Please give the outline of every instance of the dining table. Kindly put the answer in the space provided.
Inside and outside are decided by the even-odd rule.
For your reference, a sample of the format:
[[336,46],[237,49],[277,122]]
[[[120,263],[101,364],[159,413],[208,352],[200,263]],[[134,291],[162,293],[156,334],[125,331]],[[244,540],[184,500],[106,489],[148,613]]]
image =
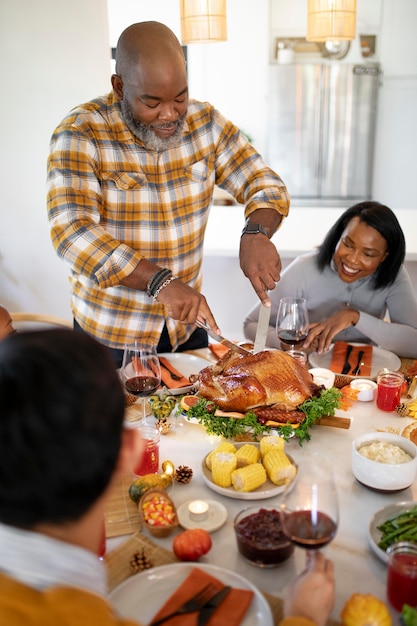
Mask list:
[[[311,439],[301,444],[295,436],[285,442],[285,449],[299,467],[308,465],[317,453],[324,455],[330,467],[335,481],[339,503],[339,523],[335,538],[321,551],[335,564],[336,596],[331,618],[340,622],[340,614],[345,603],[353,593],[370,594],[387,603],[386,594],[387,564],[371,548],[369,528],[373,516],[383,508],[396,503],[417,501],[417,480],[408,489],[392,492],[380,492],[366,487],[355,479],[351,466],[352,443],[360,434],[377,431],[400,432],[414,419],[400,416],[395,412],[385,412],[378,409],[375,400],[365,402],[353,401],[347,410],[336,409],[336,416],[350,419],[349,429],[315,424],[310,430]],[[288,586],[305,567],[306,551],[296,546],[292,557],[273,568],[261,568],[249,562],[238,552],[233,526],[236,515],[245,508],[255,506],[280,507],[283,493],[252,501],[243,493],[238,499],[223,495],[214,490],[203,477],[204,457],[222,441],[222,437],[208,434],[203,425],[187,419],[185,415],[174,410],[170,418],[171,430],[160,438],[160,466],[168,459],[176,468],[182,465],[192,469],[192,478],[187,484],[175,483],[169,488],[169,495],[177,509],[186,503],[195,500],[215,501],[221,503],[228,513],[221,527],[211,533],[212,549],[196,562],[216,565],[239,574],[252,583],[263,593],[279,598],[284,598]],[[129,533],[107,538],[107,559],[111,563],[110,555],[129,539]],[[163,538],[147,537],[156,544],[171,554],[173,537],[183,529],[179,528],[173,534]],[[215,360],[212,350],[207,348],[190,352],[212,364]],[[398,614],[390,608],[394,624],[398,624]]]

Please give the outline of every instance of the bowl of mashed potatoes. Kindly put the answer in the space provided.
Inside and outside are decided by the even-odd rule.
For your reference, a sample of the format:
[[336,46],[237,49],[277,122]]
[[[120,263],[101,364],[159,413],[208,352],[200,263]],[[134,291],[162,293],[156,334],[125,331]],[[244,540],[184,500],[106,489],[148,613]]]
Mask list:
[[407,488],[412,485],[417,476],[417,446],[411,441],[400,435],[386,432],[366,433],[356,438],[352,444],[352,472],[356,479],[362,484],[372,489],[387,492],[398,491]]

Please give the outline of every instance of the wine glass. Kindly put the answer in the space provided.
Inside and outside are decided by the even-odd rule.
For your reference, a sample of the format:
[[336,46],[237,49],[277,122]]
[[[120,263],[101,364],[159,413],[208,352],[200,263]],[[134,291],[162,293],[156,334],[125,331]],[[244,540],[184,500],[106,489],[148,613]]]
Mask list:
[[307,337],[309,330],[309,322],[306,298],[285,297],[280,299],[276,323],[276,329],[277,335],[281,342],[290,346],[290,350],[294,350],[295,346],[302,344]]
[[284,495],[281,506],[283,532],[293,543],[310,551],[318,550],[328,544],[334,537],[337,530],[339,518],[339,510],[337,493],[333,477],[332,469],[323,457],[314,455],[312,459],[304,459],[304,466],[298,468],[297,477]]
[[143,398],[142,403],[142,423],[147,425],[146,410],[146,403],[145,398],[156,392],[161,382],[161,372],[160,365],[155,346],[142,347],[136,342],[125,347],[121,371],[122,379],[127,392],[135,396]]

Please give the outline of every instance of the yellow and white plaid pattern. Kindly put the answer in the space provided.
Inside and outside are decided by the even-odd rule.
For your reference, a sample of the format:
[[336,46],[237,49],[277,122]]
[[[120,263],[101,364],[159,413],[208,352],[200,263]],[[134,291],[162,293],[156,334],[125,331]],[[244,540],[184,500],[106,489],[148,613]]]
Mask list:
[[273,208],[284,216],[288,214],[289,200],[286,188],[277,174],[270,170],[233,124],[225,119],[210,104],[190,101],[182,139],[176,147],[160,152],[147,149],[132,134],[123,122],[117,97],[111,93],[72,110],[57,128],[52,136],[48,164],[48,214],[53,244],[58,254],[71,268],[72,307],[74,316],[83,329],[108,346],[119,349],[134,339],[157,343],[165,321],[173,348],[186,341],[194,329],[165,316],[165,308],[140,291],[121,286],[119,281],[131,273],[142,257],[172,270],[179,278],[199,291],[202,283],[201,269],[204,235],[215,183],[230,193],[245,207],[245,217],[258,208]]

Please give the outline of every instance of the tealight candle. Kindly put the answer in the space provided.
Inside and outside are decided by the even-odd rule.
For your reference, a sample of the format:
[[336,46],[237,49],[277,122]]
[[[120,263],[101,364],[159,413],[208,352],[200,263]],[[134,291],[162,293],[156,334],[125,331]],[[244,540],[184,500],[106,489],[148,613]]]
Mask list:
[[207,518],[209,506],[208,503],[202,500],[196,500],[191,502],[188,506],[189,514],[191,519],[195,521],[203,521]]
[[371,380],[363,379],[356,379],[351,382],[350,386],[358,391],[357,399],[360,401],[371,401],[374,399],[375,391],[377,386],[375,382]]

